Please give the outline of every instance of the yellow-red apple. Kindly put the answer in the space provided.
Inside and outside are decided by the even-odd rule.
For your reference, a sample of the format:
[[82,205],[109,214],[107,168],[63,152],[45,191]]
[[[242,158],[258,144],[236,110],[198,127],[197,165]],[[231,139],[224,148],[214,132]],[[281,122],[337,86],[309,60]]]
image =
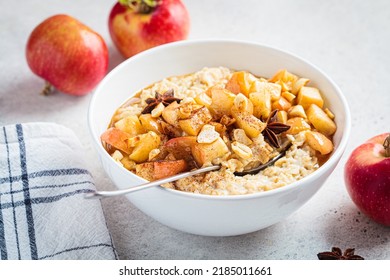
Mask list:
[[188,12],[181,0],[121,0],[113,6],[109,16],[109,29],[112,40],[122,55],[127,58],[147,49],[163,44],[186,39],[188,35],[190,26],[190,21]]
[[362,212],[378,223],[388,226],[390,226],[390,133],[385,133],[370,139],[366,142],[355,149],[350,156],[345,166],[345,171],[344,178],[348,192],[353,201]]
[[26,58],[29,66],[32,71],[61,92],[72,95],[84,95],[90,92],[101,80],[106,74],[108,67],[108,52],[107,47],[102,37],[93,30],[71,16],[60,14],[48,18],[34,28],[28,40],[26,48]]

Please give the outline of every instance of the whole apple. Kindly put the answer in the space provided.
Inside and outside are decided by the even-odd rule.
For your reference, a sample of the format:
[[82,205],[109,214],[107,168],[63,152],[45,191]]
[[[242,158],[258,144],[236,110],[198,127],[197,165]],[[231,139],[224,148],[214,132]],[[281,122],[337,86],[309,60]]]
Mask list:
[[109,29],[111,37],[115,45],[122,55],[127,58],[147,49],[167,43],[186,39],[188,35],[190,26],[190,21],[188,12],[181,0],[121,0],[113,6],[109,16]]
[[90,92],[101,80],[106,74],[108,67],[108,52],[106,44],[100,35],[82,23],[71,16],[60,14],[48,18],[38,25],[31,33],[26,46],[26,56],[28,64],[32,71],[60,91],[67,94],[74,95],[84,95]]
[[344,178],[348,192],[353,201],[362,212],[378,223],[388,226],[390,226],[390,133],[385,133],[370,139],[366,142],[355,149],[350,156],[345,166]]

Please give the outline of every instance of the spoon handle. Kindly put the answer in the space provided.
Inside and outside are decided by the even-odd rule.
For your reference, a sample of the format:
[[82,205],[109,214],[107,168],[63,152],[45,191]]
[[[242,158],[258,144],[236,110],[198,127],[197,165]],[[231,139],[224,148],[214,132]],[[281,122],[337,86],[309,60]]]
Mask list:
[[122,195],[141,190],[151,187],[174,181],[191,176],[202,173],[217,170],[221,168],[221,166],[217,165],[216,166],[212,166],[201,168],[196,170],[178,174],[173,176],[154,181],[143,184],[133,187],[127,189],[111,191],[96,191],[85,194],[85,198],[89,199],[94,198],[100,199],[100,198],[117,196],[118,195]]

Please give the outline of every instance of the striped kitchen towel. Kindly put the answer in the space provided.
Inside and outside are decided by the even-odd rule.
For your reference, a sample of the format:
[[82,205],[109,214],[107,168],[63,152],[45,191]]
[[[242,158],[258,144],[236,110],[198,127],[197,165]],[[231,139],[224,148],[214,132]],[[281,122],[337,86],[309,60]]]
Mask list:
[[70,129],[53,123],[27,123],[0,127],[0,259],[73,259],[118,259],[105,221],[100,200],[84,200],[84,194],[95,189],[93,178],[86,168],[83,159],[84,152],[78,139]]

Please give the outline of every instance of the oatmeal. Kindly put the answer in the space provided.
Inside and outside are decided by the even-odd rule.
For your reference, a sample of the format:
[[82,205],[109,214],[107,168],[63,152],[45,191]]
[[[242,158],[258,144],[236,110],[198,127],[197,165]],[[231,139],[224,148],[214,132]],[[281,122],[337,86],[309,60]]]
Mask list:
[[[229,195],[261,192],[281,187],[296,181],[315,171],[333,150],[332,136],[336,130],[333,113],[326,106],[319,89],[309,85],[309,79],[297,76],[285,70],[280,70],[270,79],[259,77],[245,71],[234,71],[224,67],[202,68],[195,73],[167,78],[143,89],[123,104],[114,114],[110,126],[101,137],[103,144],[113,158],[127,169],[148,180],[156,180],[186,171],[210,165],[222,165],[220,170],[182,179],[163,186],[187,192],[216,195]],[[272,165],[254,175],[237,176],[238,172],[246,171],[266,163],[287,148],[286,154]]]

